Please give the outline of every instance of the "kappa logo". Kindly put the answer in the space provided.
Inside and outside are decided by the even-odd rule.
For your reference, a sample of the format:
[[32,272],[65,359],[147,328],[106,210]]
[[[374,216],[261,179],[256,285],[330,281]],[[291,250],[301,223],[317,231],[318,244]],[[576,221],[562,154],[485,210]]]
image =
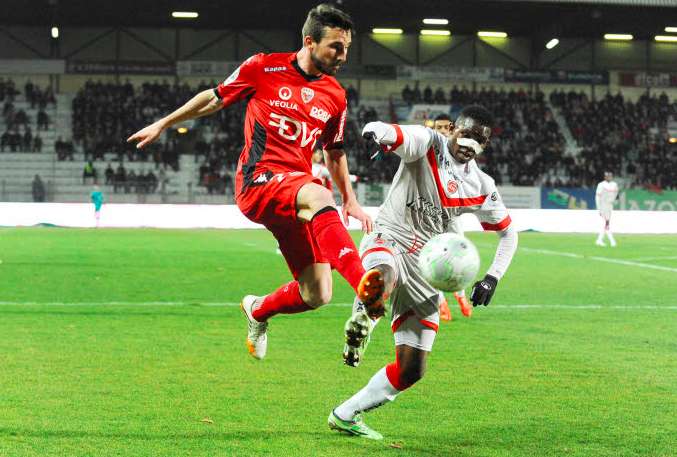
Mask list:
[[458,188],[456,181],[451,180],[447,182],[447,191],[452,194],[457,192]]
[[340,259],[344,256],[352,252],[354,252],[353,249],[352,249],[348,247],[343,247],[339,253],[338,258]]
[[274,72],[283,71],[287,69],[287,67],[285,66],[279,66],[277,67],[266,67],[264,68],[264,72],[268,73],[269,72]]
[[310,88],[304,86],[301,90],[301,96],[304,103],[308,103],[313,99],[314,95],[314,90]]
[[280,99],[287,101],[288,100],[292,97],[292,92],[290,88],[284,86],[279,89],[279,90],[278,94]]
[[261,184],[269,182],[268,181],[268,176],[265,174],[267,173],[261,173],[253,182],[257,184]]

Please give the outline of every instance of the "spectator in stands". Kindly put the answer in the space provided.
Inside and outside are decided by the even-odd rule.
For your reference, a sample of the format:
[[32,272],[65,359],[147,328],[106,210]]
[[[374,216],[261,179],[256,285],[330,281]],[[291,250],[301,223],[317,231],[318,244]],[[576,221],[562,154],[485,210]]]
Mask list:
[[9,131],[5,131],[0,137],[0,152],[4,152],[5,151],[5,147],[9,146],[10,142],[10,135]]
[[33,139],[33,144],[32,151],[34,152],[38,152],[38,153],[42,151],[42,140],[39,134],[36,131],[36,135]]
[[40,129],[47,130],[49,125],[49,117],[46,112],[42,109],[41,108],[38,112],[37,117],[37,123],[38,129]]
[[433,93],[431,88],[429,84],[424,88],[423,95],[423,99],[424,103],[428,104],[432,104],[433,102]]
[[442,105],[447,103],[445,95],[445,93],[442,87],[438,87],[438,88],[435,93],[434,98],[434,103],[437,104],[442,104]]
[[114,192],[117,193],[119,189],[123,190],[125,188],[127,173],[121,161],[118,166],[115,174],[114,185]]
[[158,184],[158,179],[154,173],[150,169],[147,174],[145,176],[145,180],[147,188],[148,193],[155,193],[157,192]]
[[410,105],[413,103],[413,92],[411,88],[410,88],[408,84],[406,84],[404,88],[403,87],[401,95],[403,101]]
[[32,194],[34,202],[44,202],[46,193],[44,184],[39,175],[36,174],[32,183]]
[[352,111],[352,109],[358,106],[359,106],[359,95],[358,91],[354,88],[352,84],[350,84],[346,90],[346,96],[349,109]]
[[419,87],[419,82],[417,81],[414,88],[412,92],[412,103],[420,103],[422,100],[421,91]]
[[26,127],[25,130],[23,137],[22,149],[26,152],[30,152],[32,148],[31,148],[33,140],[33,139],[30,127]]
[[86,185],[86,181],[88,178],[92,178],[92,183],[95,184],[97,183],[97,171],[92,162],[88,161],[85,165],[83,169],[82,179],[82,183]]
[[105,185],[109,185],[114,183],[115,176],[115,172],[112,167],[111,163],[108,163],[107,167],[104,172],[105,180]]
[[127,174],[124,189],[126,194],[131,192],[134,193],[137,189],[137,176],[134,170],[130,169]]

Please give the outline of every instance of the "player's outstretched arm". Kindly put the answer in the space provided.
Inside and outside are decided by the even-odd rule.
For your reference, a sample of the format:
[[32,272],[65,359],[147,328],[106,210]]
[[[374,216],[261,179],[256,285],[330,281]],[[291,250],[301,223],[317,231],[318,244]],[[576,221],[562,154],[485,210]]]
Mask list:
[[333,182],[337,187],[342,197],[343,202],[342,207],[343,218],[347,224],[349,215],[360,221],[363,232],[370,233],[373,229],[373,222],[370,216],[363,210],[356,197],[352,187],[350,174],[348,168],[347,160],[345,153],[342,149],[331,149],[326,151],[325,157],[326,165],[332,177]]
[[153,142],[161,135],[163,131],[172,126],[183,121],[193,119],[214,113],[224,107],[221,101],[216,95],[213,89],[209,89],[201,92],[196,95],[190,100],[172,113],[135,133],[128,138],[126,142],[137,142],[137,149],[140,149]]
[[400,156],[406,162],[412,162],[419,159],[425,155],[432,145],[435,135],[433,131],[423,126],[413,125],[404,125],[390,124],[378,121],[365,124],[362,134],[367,143],[367,147],[372,158],[377,158],[378,154],[393,152]]
[[473,306],[483,305],[485,306],[489,304],[500,279],[505,273],[510,264],[518,245],[518,236],[516,230],[510,225],[505,230],[497,231],[499,237],[499,241],[493,263],[485,276],[481,281],[477,281],[473,286],[470,298]]

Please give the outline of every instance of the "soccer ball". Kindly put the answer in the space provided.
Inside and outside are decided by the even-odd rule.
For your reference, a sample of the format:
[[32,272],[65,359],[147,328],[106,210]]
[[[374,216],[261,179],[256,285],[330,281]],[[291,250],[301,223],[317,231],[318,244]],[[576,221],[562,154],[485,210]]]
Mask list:
[[444,233],[431,238],[421,250],[418,261],[419,269],[424,279],[432,286],[443,291],[452,292],[464,289],[471,283],[478,273],[480,265],[479,253],[473,243],[463,236],[451,233]]

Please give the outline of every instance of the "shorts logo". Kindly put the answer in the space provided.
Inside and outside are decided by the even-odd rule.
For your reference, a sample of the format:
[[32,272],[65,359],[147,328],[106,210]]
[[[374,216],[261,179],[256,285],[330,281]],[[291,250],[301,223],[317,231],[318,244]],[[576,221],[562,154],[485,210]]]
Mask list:
[[287,87],[281,87],[279,90],[278,94],[280,99],[285,100],[289,100],[292,96],[292,90]]
[[458,188],[458,186],[456,182],[452,180],[451,180],[447,182],[447,191],[452,194],[457,192]]
[[493,192],[490,197],[491,200],[493,201],[497,201],[498,197],[497,193],[495,192]]
[[301,90],[301,94],[303,102],[305,103],[309,103],[312,99],[314,96],[314,90],[310,88],[304,87]]
[[354,250],[348,247],[345,247],[340,250],[338,257],[340,259],[344,256],[352,252]]

